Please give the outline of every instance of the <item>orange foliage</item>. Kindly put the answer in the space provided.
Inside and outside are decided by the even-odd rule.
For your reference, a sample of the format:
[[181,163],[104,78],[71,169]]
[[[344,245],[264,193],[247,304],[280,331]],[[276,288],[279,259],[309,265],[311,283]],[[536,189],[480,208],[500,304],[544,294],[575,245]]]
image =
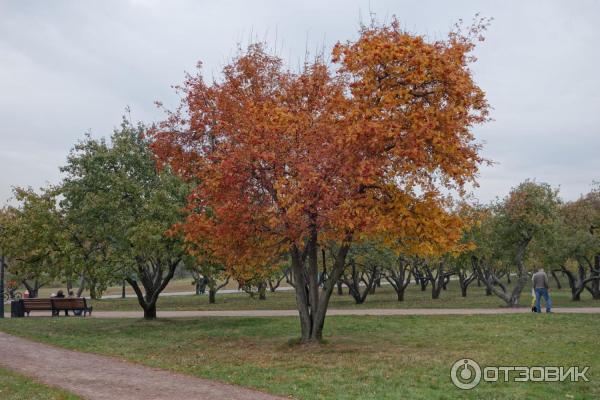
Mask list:
[[[188,77],[181,89],[185,96],[180,109],[154,131],[154,149],[159,159],[183,177],[198,184],[189,199],[190,216],[181,226],[188,241],[201,245],[232,268],[258,269],[295,245],[302,249],[305,239],[311,235],[340,242],[374,236],[399,245],[406,251],[433,254],[456,249],[466,221],[451,211],[452,201],[441,190],[453,190],[462,195],[466,183],[475,183],[475,175],[482,160],[470,129],[487,119],[488,108],[483,91],[473,82],[468,66],[473,43],[472,38],[453,31],[446,41],[428,42],[425,38],[402,31],[395,20],[391,25],[363,27],[358,41],[335,45],[331,67],[321,59],[306,64],[299,74],[285,69],[280,59],[267,53],[263,45],[255,44],[224,68],[222,80],[207,85],[200,74]],[[469,32],[479,35],[484,26],[477,25]]]

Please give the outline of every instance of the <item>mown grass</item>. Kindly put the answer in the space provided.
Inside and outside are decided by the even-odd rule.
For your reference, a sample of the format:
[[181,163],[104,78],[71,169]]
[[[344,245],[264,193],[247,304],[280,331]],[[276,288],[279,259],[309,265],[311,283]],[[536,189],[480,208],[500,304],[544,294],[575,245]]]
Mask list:
[[[375,294],[368,296],[365,303],[357,305],[348,293],[347,288],[344,288],[344,295],[332,294],[330,308],[483,308],[504,307],[503,301],[494,295],[486,297],[484,287],[478,287],[474,284],[470,287],[466,298],[461,297],[458,281],[451,281],[448,286],[448,290],[442,291],[440,299],[432,300],[430,289],[422,292],[418,286],[411,284],[407,289],[404,301],[399,302],[393,289],[388,285],[383,285],[377,289]],[[225,294],[217,294],[217,304],[209,304],[207,295],[195,296],[162,296],[158,302],[158,310],[226,310],[269,309],[295,309],[295,295],[293,291],[267,293],[267,300],[260,300],[256,297],[252,299],[247,293]],[[582,300],[578,302],[571,301],[569,288],[560,290],[555,289],[551,291],[554,306],[563,307],[600,306],[600,301],[592,299],[590,295],[586,293],[582,295]],[[105,311],[137,311],[141,310],[136,298],[125,299],[109,299],[93,301],[94,310]],[[522,306],[528,307],[531,301],[530,288],[526,288],[523,293],[521,299]]]
[[[30,318],[0,321],[0,330],[68,348],[115,356],[153,366],[255,388],[276,394],[302,399],[450,399],[458,398],[522,399],[591,399],[600,397],[599,375],[600,359],[596,350],[600,319],[596,315],[570,314],[515,315],[380,317],[328,317],[326,324],[326,342],[320,345],[304,346],[292,345],[299,329],[297,318],[235,318],[161,319],[151,322],[134,319]],[[449,373],[452,364],[462,357],[469,357],[485,365],[510,365],[590,366],[589,383],[482,383],[472,391],[461,391],[451,384]]]
[[6,369],[0,368],[0,399],[5,400],[76,400],[81,398],[56,388],[47,386],[27,377],[15,373]]

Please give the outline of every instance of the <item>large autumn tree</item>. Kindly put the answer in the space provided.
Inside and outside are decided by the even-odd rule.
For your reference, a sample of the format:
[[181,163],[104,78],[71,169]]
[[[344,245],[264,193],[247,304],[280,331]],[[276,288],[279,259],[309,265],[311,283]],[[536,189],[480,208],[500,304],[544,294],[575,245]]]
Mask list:
[[[181,87],[183,95],[182,106],[155,130],[153,147],[160,160],[195,185],[189,200],[190,216],[178,227],[184,231],[187,240],[205,249],[224,263],[234,276],[246,277],[283,254],[290,255],[303,342],[321,339],[329,298],[346,265],[346,257],[353,241],[368,237],[391,238],[411,242],[411,237],[433,240],[435,247],[451,246],[454,237],[461,238],[462,221],[448,210],[452,201],[442,193],[464,194],[464,185],[473,182],[482,159],[470,128],[487,120],[488,107],[483,91],[475,84],[468,67],[475,41],[479,36],[483,25],[474,26],[468,33],[452,32],[446,40],[431,41],[402,30],[396,20],[389,25],[363,27],[356,41],[336,44],[330,66],[321,57],[307,64],[298,72],[291,72],[261,44],[253,44],[224,67],[221,80],[205,83],[201,73],[189,76]],[[336,242],[333,265],[322,288],[318,281],[318,248],[328,242]]]

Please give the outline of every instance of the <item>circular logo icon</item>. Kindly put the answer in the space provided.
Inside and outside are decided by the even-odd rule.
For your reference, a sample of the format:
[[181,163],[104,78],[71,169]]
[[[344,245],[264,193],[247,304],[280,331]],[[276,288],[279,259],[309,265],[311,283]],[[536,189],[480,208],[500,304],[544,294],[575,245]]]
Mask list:
[[474,360],[465,358],[457,361],[453,364],[451,371],[451,379],[453,384],[460,389],[467,390],[474,388],[480,383],[482,373],[480,366]]

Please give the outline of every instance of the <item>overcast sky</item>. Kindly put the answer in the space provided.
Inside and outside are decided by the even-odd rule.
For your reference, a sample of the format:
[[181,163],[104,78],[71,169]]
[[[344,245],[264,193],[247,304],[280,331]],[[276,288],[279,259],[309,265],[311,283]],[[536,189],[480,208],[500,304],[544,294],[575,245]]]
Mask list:
[[485,42],[475,51],[479,61],[472,67],[476,81],[487,93],[494,121],[475,129],[477,138],[484,143],[484,156],[496,162],[493,167],[483,167],[475,195],[484,202],[506,194],[510,188],[528,177],[560,187],[563,198],[570,200],[591,189],[593,181],[600,179],[600,24],[600,1],[362,1],[358,0],[232,1],[162,1],[154,0],[106,1],[52,1],[0,0],[0,204],[10,198],[12,185],[38,187],[61,180],[58,167],[64,163],[70,147],[88,131],[97,137],[110,135],[128,105],[133,119],[151,122],[163,117],[153,104],[157,100],[172,108],[178,100],[170,86],[182,83],[185,71],[193,71],[197,61],[202,60],[209,78],[216,75],[235,52],[237,42],[246,43],[254,36],[276,44],[282,57],[295,66],[302,60],[307,49],[330,48],[336,41],[356,38],[360,20],[367,21],[371,12],[382,22],[395,14],[407,30],[433,38],[443,38],[456,20],[470,21],[476,12],[494,18]]

